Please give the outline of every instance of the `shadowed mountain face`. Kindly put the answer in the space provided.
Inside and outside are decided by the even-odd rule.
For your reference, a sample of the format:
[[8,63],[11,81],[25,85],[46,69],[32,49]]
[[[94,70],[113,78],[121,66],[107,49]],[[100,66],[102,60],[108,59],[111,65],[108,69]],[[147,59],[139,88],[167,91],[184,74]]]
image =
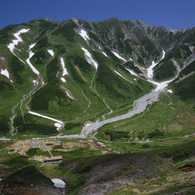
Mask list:
[[[158,82],[169,80],[177,77],[170,85],[176,95],[184,101],[194,101],[194,67],[195,52],[194,48],[195,44],[195,28],[187,29],[173,30],[160,26],[156,26],[152,27],[145,23],[137,20],[125,20],[121,21],[116,18],[111,18],[107,20],[98,22],[88,22],[81,19],[72,19],[62,22],[58,22],[48,18],[41,18],[29,22],[17,25],[10,25],[0,30],[0,136],[7,136],[19,134],[22,135],[57,135],[59,128],[64,134],[79,133],[84,122],[89,121],[95,121],[104,117],[109,113],[121,110],[121,113],[126,111],[129,105],[145,94],[149,93],[156,87],[147,79],[152,79]],[[148,76],[148,69],[154,61],[156,64],[153,69],[152,77]],[[74,132],[70,131],[74,128]]]

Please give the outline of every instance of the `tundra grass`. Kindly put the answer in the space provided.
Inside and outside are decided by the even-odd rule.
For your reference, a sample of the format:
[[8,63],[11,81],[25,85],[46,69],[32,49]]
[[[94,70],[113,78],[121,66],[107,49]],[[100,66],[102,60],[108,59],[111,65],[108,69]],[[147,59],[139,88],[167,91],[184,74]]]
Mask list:
[[112,137],[112,134],[123,132],[126,132],[129,136],[128,140],[133,141],[136,137],[139,140],[144,140],[148,139],[152,140],[172,137],[176,137],[188,135],[194,133],[194,124],[193,115],[191,111],[189,110],[188,105],[183,102],[176,97],[170,95],[170,97],[162,93],[159,98],[159,101],[154,103],[147,108],[143,113],[136,115],[129,119],[126,119],[112,123],[107,124],[103,126],[98,129],[99,135],[106,134],[110,134]]

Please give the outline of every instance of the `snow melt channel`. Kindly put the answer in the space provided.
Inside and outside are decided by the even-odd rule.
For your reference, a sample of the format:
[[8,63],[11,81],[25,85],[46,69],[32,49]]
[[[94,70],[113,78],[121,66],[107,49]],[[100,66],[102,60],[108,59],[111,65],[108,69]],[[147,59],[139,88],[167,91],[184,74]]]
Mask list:
[[25,62],[19,58],[19,57],[15,55],[14,51],[16,44],[17,46],[19,42],[22,42],[22,38],[20,36],[21,33],[25,33],[29,31],[29,29],[22,29],[16,33],[12,34],[17,38],[11,41],[13,42],[6,46],[10,49],[10,50],[12,54],[16,56],[23,64]]
[[87,62],[92,65],[95,66],[95,67],[97,71],[98,66],[97,62],[94,61],[89,51],[83,47],[81,48],[84,52],[84,54]]

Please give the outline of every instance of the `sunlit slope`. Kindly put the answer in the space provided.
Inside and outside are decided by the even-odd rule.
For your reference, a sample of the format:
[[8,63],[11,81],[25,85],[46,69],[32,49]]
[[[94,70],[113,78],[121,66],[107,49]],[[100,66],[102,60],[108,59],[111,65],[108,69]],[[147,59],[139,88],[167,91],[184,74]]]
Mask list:
[[[0,79],[1,85],[0,106],[1,121],[2,125],[6,131],[1,131],[5,134],[12,130],[12,134],[18,134],[17,129],[20,129],[23,133],[31,131],[35,128],[32,124],[36,124],[38,126],[42,124],[52,128],[52,134],[57,132],[54,125],[56,119],[62,120],[64,125],[67,121],[71,124],[81,124],[80,130],[87,120],[94,121],[100,119],[104,116],[109,117],[108,113],[114,115],[125,113],[135,100],[146,94],[156,87],[148,81],[148,72],[147,68],[154,62],[158,62],[165,54],[165,58],[160,61],[154,68],[154,79],[158,81],[162,81],[174,78],[180,71],[179,78],[183,71],[187,70],[189,75],[194,71],[191,64],[194,59],[194,42],[193,35],[194,29],[181,30],[175,31],[159,26],[152,27],[143,22],[136,20],[132,21],[128,20],[121,21],[116,18],[111,18],[107,20],[98,22],[89,22],[76,18],[61,22],[56,21],[48,18],[41,18],[29,22],[17,25],[10,25],[0,30]],[[54,121],[50,121],[36,116],[29,117],[29,111],[33,111],[44,116],[53,117]],[[177,89],[179,96],[182,97],[183,93]],[[185,82],[193,83],[193,80],[185,80]],[[62,125],[63,132],[66,132],[66,128]],[[39,132],[41,128],[36,128],[36,132]],[[173,90],[177,88],[175,83]]]

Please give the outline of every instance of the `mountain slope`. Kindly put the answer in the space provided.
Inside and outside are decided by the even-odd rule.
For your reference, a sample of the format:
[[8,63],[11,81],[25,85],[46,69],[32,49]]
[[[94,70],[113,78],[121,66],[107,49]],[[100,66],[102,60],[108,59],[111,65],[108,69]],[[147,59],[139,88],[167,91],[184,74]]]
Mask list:
[[[19,134],[22,135],[57,135],[59,128],[63,134],[79,133],[85,122],[89,120],[94,122],[98,119],[102,120],[105,116],[109,118],[109,114],[117,112],[126,113],[133,101],[155,89],[154,82],[151,83],[148,69],[154,61],[158,63],[154,68],[154,79],[159,82],[185,75],[193,74],[193,62],[195,57],[194,42],[194,29],[183,29],[174,31],[161,26],[156,26],[152,27],[145,23],[137,20],[134,21],[126,20],[121,21],[116,18],[111,18],[107,20],[98,22],[88,22],[81,19],[74,18],[66,21],[60,22],[47,18],[41,18],[29,22],[17,25],[10,25],[0,30],[0,89],[2,92],[0,96],[0,122],[2,129],[1,134],[6,136]],[[193,78],[190,76],[176,82],[185,87],[185,81],[190,89],[193,88]],[[174,92],[184,99],[182,95],[185,93],[174,80],[173,87]],[[65,127],[69,124],[74,124],[75,128],[69,131]]]

